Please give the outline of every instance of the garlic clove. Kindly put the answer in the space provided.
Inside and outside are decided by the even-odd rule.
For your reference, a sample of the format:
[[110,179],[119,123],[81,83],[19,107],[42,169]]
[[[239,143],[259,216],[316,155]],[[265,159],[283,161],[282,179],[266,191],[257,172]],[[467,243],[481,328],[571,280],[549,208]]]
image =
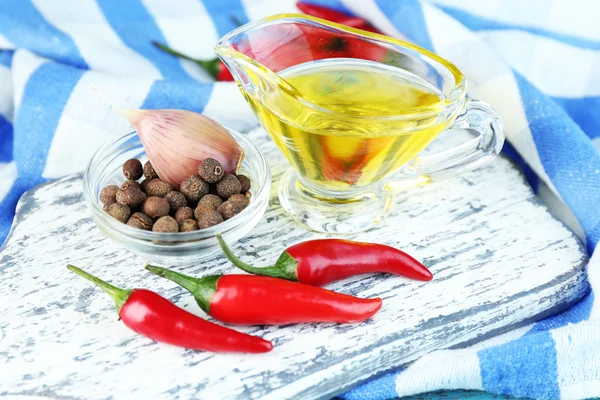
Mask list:
[[156,172],[163,181],[167,182],[177,189],[184,180],[191,175],[198,175],[198,165],[206,158],[213,158],[220,162],[226,172],[237,173],[244,156],[244,150],[224,127],[212,119],[191,111],[168,109],[153,110],[119,109],[138,133],[150,161]]

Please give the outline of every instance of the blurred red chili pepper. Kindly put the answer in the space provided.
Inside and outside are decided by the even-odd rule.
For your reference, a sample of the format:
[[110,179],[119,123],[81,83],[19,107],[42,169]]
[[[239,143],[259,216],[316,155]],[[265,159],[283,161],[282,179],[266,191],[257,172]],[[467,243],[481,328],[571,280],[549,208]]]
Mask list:
[[185,288],[193,294],[199,306],[208,314],[222,322],[237,324],[278,324],[322,322],[350,323],[363,321],[373,316],[381,308],[382,302],[380,298],[364,299],[312,286],[271,277],[248,275],[220,275],[195,278],[164,268],[147,265],[146,269],[159,276],[169,279]]
[[72,265],[67,265],[69,270],[94,283],[113,298],[120,318],[127,327],[140,334],[158,342],[162,342],[190,349],[203,350],[219,352],[235,352],[258,353],[268,352],[273,348],[272,343],[259,337],[249,335],[221,326],[198,317],[180,308],[161,296],[151,291],[143,289],[126,290],[113,286],[86,272]]
[[306,3],[300,1],[295,4],[299,10],[308,15],[323,19],[355,28],[377,33],[382,33],[374,27],[367,21],[359,17],[349,15],[333,9],[326,7],[310,3]]
[[176,57],[186,59],[194,62],[200,66],[214,78],[218,81],[234,81],[234,79],[227,67],[217,58],[209,60],[201,60],[195,59],[179,52],[155,41],[151,43],[156,47],[163,51]]
[[399,275],[418,280],[429,281],[433,278],[432,273],[422,264],[411,256],[396,248],[380,244],[360,242],[338,239],[318,239],[299,243],[290,247],[281,255],[273,266],[257,268],[245,263],[235,256],[220,235],[216,235],[219,243],[227,258],[239,268],[249,273],[277,277],[312,285],[321,286],[351,276],[371,272],[384,272]]

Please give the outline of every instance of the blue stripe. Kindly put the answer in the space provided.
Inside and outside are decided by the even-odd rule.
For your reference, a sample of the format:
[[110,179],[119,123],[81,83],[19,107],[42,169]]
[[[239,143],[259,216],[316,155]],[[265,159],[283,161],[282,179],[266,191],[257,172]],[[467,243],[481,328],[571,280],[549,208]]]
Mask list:
[[573,46],[586,49],[600,50],[600,41],[590,40],[570,35],[556,32],[541,28],[522,26],[493,20],[483,17],[474,15],[466,12],[460,9],[446,6],[439,6],[439,8],[470,29],[474,31],[489,30],[517,30],[549,38]]
[[0,114],[0,162],[5,162],[12,161],[13,155],[13,125]]
[[162,33],[156,24],[153,18],[139,0],[103,0],[97,2],[107,20],[113,29],[127,46],[139,53],[152,62],[164,77],[177,78],[187,78],[192,80],[190,76],[185,72],[178,59],[156,48],[151,42],[156,41],[162,43],[167,43]]
[[421,2],[417,0],[408,0],[400,2],[396,0],[376,0],[377,4],[383,13],[397,29],[408,37],[412,41],[418,45],[427,49],[433,51],[433,47],[424,17],[422,9]]
[[9,0],[0,0],[0,33],[17,47],[29,49],[45,57],[54,59],[63,63],[77,67],[87,69],[88,67],[71,38],[51,25],[33,5],[30,0],[13,1]]
[[205,8],[211,17],[219,36],[223,36],[232,30],[238,27],[237,21],[244,24],[250,21],[240,0],[220,0],[216,1],[212,0],[204,0],[203,3]]
[[46,63],[39,67],[29,79],[24,89],[22,102],[20,106],[15,120],[14,129],[20,133],[14,137],[14,159],[18,166],[19,176],[4,199],[0,204],[0,241],[4,241],[11,225],[18,200],[23,193],[32,187],[45,181],[42,175],[52,140],[63,110],[69,98],[74,87],[85,71],[54,63]]
[[517,163],[522,169],[526,179],[536,194],[538,192],[539,184],[539,178],[530,166],[509,142],[505,140],[502,150],[503,154],[509,157]]
[[396,386],[395,382],[398,375],[402,370],[389,373],[368,382],[339,396],[341,399],[348,400],[383,400],[397,398]]
[[158,109],[162,108],[181,109],[198,112],[203,111],[211,95],[214,83],[195,83],[191,85],[185,81],[161,80],[156,80],[153,84],[142,106],[143,109]]
[[586,235],[588,251],[591,253],[600,239],[600,214],[597,209],[600,202],[600,155],[586,135],[575,122],[568,117],[562,108],[540,92],[523,77],[515,72],[515,77],[520,90],[522,101],[536,147],[544,169],[565,202],[579,220]]
[[552,97],[552,99],[564,109],[569,115],[581,128],[590,138],[600,137],[600,96],[596,97],[568,98]]
[[18,163],[20,177],[37,183],[44,169],[50,146],[56,129],[64,108],[70,96],[73,89],[85,71],[54,63],[45,63],[36,70],[28,81],[24,89],[23,99],[15,119],[14,128],[19,134],[14,136],[14,159]]
[[11,66],[12,60],[14,53],[13,51],[7,50],[0,50],[0,65],[3,65],[9,67]]
[[22,194],[29,189],[34,186],[44,182],[43,178],[39,177],[35,179],[23,179],[19,177],[14,183],[8,193],[0,203],[0,244],[4,242],[11,228],[14,217],[16,206]]
[[568,310],[562,313],[550,317],[536,323],[527,333],[527,335],[542,331],[546,331],[562,327],[567,325],[577,323],[589,319],[594,300],[594,296],[593,292],[591,292],[579,302]]
[[558,376],[555,344],[549,332],[546,332],[520,338],[502,345],[482,350],[478,352],[482,383],[484,390],[495,393],[508,394],[512,396],[529,398],[558,399],[560,394],[557,380]]

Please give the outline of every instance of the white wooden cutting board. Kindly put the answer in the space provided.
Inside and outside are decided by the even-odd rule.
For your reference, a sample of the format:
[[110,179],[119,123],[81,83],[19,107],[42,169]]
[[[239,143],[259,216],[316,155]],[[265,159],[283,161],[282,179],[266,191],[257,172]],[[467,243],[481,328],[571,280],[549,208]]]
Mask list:
[[[70,176],[30,190],[20,201],[14,227],[0,254],[0,394],[20,394],[59,398],[98,399],[112,398],[156,398],[247,399],[328,398],[376,375],[405,364],[433,350],[479,340],[564,309],[588,291],[583,269],[588,259],[578,239],[540,204],[527,186],[521,173],[508,160],[499,158],[489,166],[454,180],[398,193],[395,211],[381,227],[348,238],[389,244],[400,247],[426,263],[435,275],[435,280],[426,284],[388,275],[360,276],[333,284],[328,288],[363,297],[382,296],[383,308],[373,319],[357,325],[305,324],[280,327],[242,327],[237,329],[274,341],[274,351],[261,355],[225,355],[185,350],[157,343],[130,332],[117,318],[112,301],[102,292],[64,268],[70,262],[119,286],[152,288],[193,313],[203,315],[189,294],[171,282],[153,276],[143,270],[144,260],[129,253],[102,235],[89,218],[82,195],[81,176]],[[286,247],[296,242],[320,236],[295,224],[282,211],[276,198],[277,179],[287,165],[261,129],[249,133],[269,159],[275,178],[270,208],[255,230],[234,248],[244,259],[263,266],[273,262]],[[177,269],[196,276],[236,271],[223,257],[219,256],[193,267]]]

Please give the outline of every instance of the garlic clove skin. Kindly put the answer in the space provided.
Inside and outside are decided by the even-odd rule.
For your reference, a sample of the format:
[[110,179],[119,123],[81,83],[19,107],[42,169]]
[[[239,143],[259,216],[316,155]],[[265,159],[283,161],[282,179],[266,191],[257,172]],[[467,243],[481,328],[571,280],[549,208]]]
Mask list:
[[203,115],[191,111],[168,109],[152,110],[120,109],[119,111],[125,116],[137,132],[150,161],[153,167],[160,178],[178,190],[181,182],[190,176],[198,174],[198,166],[205,158],[213,158],[220,162],[226,172],[237,173],[244,156],[244,150],[224,127],[215,121]]

